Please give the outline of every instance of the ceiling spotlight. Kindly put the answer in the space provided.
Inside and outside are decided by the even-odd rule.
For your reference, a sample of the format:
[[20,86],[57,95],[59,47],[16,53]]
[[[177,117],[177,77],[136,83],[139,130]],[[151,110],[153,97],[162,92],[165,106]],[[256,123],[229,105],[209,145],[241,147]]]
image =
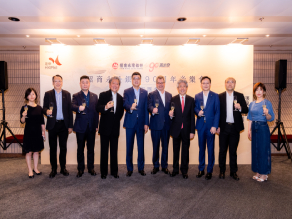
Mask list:
[[177,19],[177,21],[182,22],[188,19],[184,18],[186,17],[181,17]]
[[143,37],[143,35],[140,35],[140,37]]
[[152,38],[142,38],[142,40],[140,46],[146,46],[144,45],[150,46],[154,45],[152,44],[153,40]]
[[203,35],[203,37],[206,37],[208,35]]
[[190,39],[186,42],[187,43],[183,45],[198,45],[199,41],[200,43],[200,38],[188,38]]
[[271,35],[266,35],[266,37],[269,37]]
[[52,45],[65,45],[61,42],[56,38],[45,38],[45,41],[51,44]]
[[80,37],[80,35],[77,35],[77,37]]
[[248,38],[238,38],[234,40],[229,44],[242,44],[247,41],[248,41]]
[[94,41],[96,46],[101,45],[105,45],[103,46],[108,45],[105,40],[104,38],[93,38],[93,42]]
[[30,35],[26,35],[27,38],[31,36]]
[[15,17],[8,17],[9,20],[17,22],[21,20]]

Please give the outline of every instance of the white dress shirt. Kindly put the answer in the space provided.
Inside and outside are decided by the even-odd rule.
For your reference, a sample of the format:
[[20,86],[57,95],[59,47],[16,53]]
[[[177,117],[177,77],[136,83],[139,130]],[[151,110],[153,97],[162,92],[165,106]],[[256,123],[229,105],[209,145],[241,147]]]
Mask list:
[[208,99],[209,91],[208,92],[207,96],[204,95],[204,91],[203,94],[204,108],[206,107],[207,99]]
[[112,91],[112,95],[114,103],[114,114],[116,111],[117,97],[117,94]]
[[186,95],[181,96],[183,95],[179,95],[180,97],[180,101],[182,104],[182,97],[184,97],[184,105],[185,107],[185,102],[186,100],[185,99]]
[[233,91],[231,95],[230,96],[226,90],[226,122],[229,123],[234,123],[233,110],[233,102],[234,98]]
[[163,94],[157,89],[159,93],[162,100],[164,107],[165,105],[165,90]]

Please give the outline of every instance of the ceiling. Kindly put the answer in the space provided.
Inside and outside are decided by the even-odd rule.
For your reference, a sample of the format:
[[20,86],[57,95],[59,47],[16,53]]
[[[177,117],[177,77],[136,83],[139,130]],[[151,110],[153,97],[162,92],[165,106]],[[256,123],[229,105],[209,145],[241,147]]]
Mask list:
[[[250,39],[244,45],[254,45],[258,47],[275,47],[292,48],[292,0],[246,0],[242,1],[230,0],[48,0],[15,0],[11,1],[0,0],[0,46],[31,46],[48,45],[44,39],[48,37],[56,37],[63,43],[69,45],[94,45],[93,38],[103,38],[111,45],[137,45],[141,42],[141,38],[153,38],[153,45],[181,45],[186,43],[189,38],[200,38],[199,45],[225,45],[239,37],[246,37]],[[10,21],[7,17],[16,17],[21,20],[17,22]],[[187,21],[181,22],[177,21],[177,17],[186,17]]]

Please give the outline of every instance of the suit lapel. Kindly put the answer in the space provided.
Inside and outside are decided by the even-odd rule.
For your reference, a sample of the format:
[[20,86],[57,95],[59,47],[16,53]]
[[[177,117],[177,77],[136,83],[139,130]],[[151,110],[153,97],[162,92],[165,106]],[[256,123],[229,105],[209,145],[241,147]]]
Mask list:
[[[160,95],[159,91],[156,89],[156,98],[159,99],[159,103],[160,101],[159,105],[164,106],[163,102]],[[166,96],[165,94],[165,98],[166,100]],[[154,101],[156,101],[155,99]],[[165,91],[164,90],[164,92],[165,92]]]
[[62,111],[64,116],[65,108],[65,103],[64,105],[65,100],[66,96],[65,98],[65,93],[63,91],[62,89]]
[[181,101],[180,100],[180,95],[181,94],[177,95],[177,101],[176,99],[178,106],[178,112],[182,113]]
[[[206,109],[210,107],[209,106],[213,97],[213,96],[210,90],[209,92],[206,104],[205,110],[208,110]],[[203,93],[203,95],[204,95],[204,94]]]

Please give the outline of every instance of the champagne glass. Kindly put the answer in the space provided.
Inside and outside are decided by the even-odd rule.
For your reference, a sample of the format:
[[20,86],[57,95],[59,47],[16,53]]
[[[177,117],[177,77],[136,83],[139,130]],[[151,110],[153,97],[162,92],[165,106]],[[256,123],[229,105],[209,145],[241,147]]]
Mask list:
[[[28,111],[28,106],[26,104],[24,107],[24,111],[28,112],[26,111]],[[28,118],[26,115],[25,118]]]
[[[266,103],[264,99],[263,101],[263,106],[262,104],[263,110],[266,108]],[[262,115],[265,116],[267,116],[263,113]]]
[[[111,103],[114,104],[113,96],[111,96]],[[110,111],[110,112],[114,112],[114,107],[112,107]]]
[[[158,108],[159,106],[159,99],[156,99],[155,102],[155,107]],[[158,112],[155,114],[160,114]]]
[[[86,100],[84,98],[82,101],[82,106],[86,107]],[[81,113],[83,114],[87,114],[85,112],[85,108],[83,112]]]
[[[233,99],[234,104],[237,104],[237,96],[234,96],[234,101]],[[234,111],[238,111],[235,107]]]
[[[200,103],[200,107],[203,112],[205,111],[203,111],[204,109],[204,101],[201,101]],[[201,114],[201,117],[205,117],[204,113],[202,116]]]
[[174,114],[175,105],[174,102],[171,102],[171,109],[173,112],[173,117],[175,117]]
[[[54,104],[55,103],[51,102],[49,104],[49,108],[53,113]],[[54,116],[52,114],[48,116],[52,118]]]
[[[137,99],[135,97],[134,102],[135,103],[137,104]],[[137,108],[136,108],[133,110],[137,110]]]

